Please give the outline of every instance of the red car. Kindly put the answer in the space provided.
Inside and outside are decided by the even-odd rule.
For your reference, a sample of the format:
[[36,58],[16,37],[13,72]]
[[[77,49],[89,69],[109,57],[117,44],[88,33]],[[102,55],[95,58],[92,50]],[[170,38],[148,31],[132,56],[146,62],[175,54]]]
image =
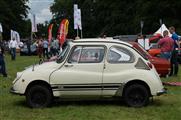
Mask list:
[[148,52],[141,47],[138,43],[134,42],[128,42],[133,45],[133,47],[137,49],[140,53],[141,54],[145,57],[149,59],[152,64],[153,64],[156,69],[158,73],[161,77],[165,77],[169,74],[171,69],[170,66],[170,62],[168,60],[161,58],[151,56]]
[[153,48],[155,49],[150,49],[148,52],[151,56],[156,57],[160,57],[161,51],[161,49],[157,48]]
[[[155,49],[150,49],[148,52],[151,56],[156,57],[160,57],[161,51],[161,49],[157,48],[153,48]],[[181,48],[179,48],[178,53],[178,61],[181,65]]]

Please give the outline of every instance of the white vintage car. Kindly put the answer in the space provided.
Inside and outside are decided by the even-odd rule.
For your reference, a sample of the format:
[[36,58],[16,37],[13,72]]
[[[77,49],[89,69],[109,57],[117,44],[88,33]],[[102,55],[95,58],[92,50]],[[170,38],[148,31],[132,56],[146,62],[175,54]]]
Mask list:
[[118,40],[106,39],[101,39],[97,38],[95,39],[82,39],[69,42],[67,46],[62,53],[58,57],[57,61],[47,62],[39,65],[35,65],[25,69],[24,71],[17,73],[17,76],[13,82],[13,85],[11,89],[11,92],[16,94],[25,95],[26,97],[27,104],[31,107],[35,108],[40,107],[48,107],[56,96],[62,99],[69,98],[69,99],[78,98],[80,99],[89,98],[93,99],[114,98],[120,99],[121,97],[129,106],[136,107],[141,107],[147,105],[149,102],[149,98],[153,96],[160,95],[166,92],[158,75],[153,65],[136,50],[132,45]]

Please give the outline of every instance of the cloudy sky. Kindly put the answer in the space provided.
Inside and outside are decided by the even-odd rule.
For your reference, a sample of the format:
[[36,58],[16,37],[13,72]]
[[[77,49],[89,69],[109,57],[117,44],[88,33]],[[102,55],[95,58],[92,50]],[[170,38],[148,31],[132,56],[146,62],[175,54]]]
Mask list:
[[[29,0],[29,3],[28,4],[30,8],[30,12],[36,15],[36,22],[39,23],[44,23],[45,21],[49,21],[52,17],[52,15],[49,8],[50,8],[50,7],[53,3],[54,0]],[[27,15],[30,17],[28,18],[32,18],[32,15],[31,14]]]

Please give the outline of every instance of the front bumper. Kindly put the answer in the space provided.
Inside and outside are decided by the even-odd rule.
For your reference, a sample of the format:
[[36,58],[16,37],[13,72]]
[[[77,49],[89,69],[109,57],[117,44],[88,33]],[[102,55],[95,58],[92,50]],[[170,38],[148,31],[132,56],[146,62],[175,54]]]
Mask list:
[[161,89],[163,90],[157,92],[157,96],[159,96],[163,94],[167,93],[167,89],[165,88]]
[[22,94],[21,94],[17,91],[13,89],[15,88],[11,87],[10,89],[10,93],[18,95],[24,95]]

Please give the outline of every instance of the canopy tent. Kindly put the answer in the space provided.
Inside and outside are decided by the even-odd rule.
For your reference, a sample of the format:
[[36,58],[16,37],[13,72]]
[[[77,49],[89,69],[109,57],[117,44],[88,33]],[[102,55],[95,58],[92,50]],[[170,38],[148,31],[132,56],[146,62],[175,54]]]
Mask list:
[[163,37],[163,33],[166,29],[169,33],[169,36],[171,36],[171,35],[168,29],[165,25],[166,24],[162,24],[160,28],[154,33],[154,35],[159,34],[161,34]]
[[159,39],[163,37],[163,33],[166,29],[169,33],[170,38],[171,36],[171,35],[168,29],[165,25],[166,24],[162,24],[160,28],[155,32],[151,38],[149,38],[150,43],[156,43],[160,40]]

